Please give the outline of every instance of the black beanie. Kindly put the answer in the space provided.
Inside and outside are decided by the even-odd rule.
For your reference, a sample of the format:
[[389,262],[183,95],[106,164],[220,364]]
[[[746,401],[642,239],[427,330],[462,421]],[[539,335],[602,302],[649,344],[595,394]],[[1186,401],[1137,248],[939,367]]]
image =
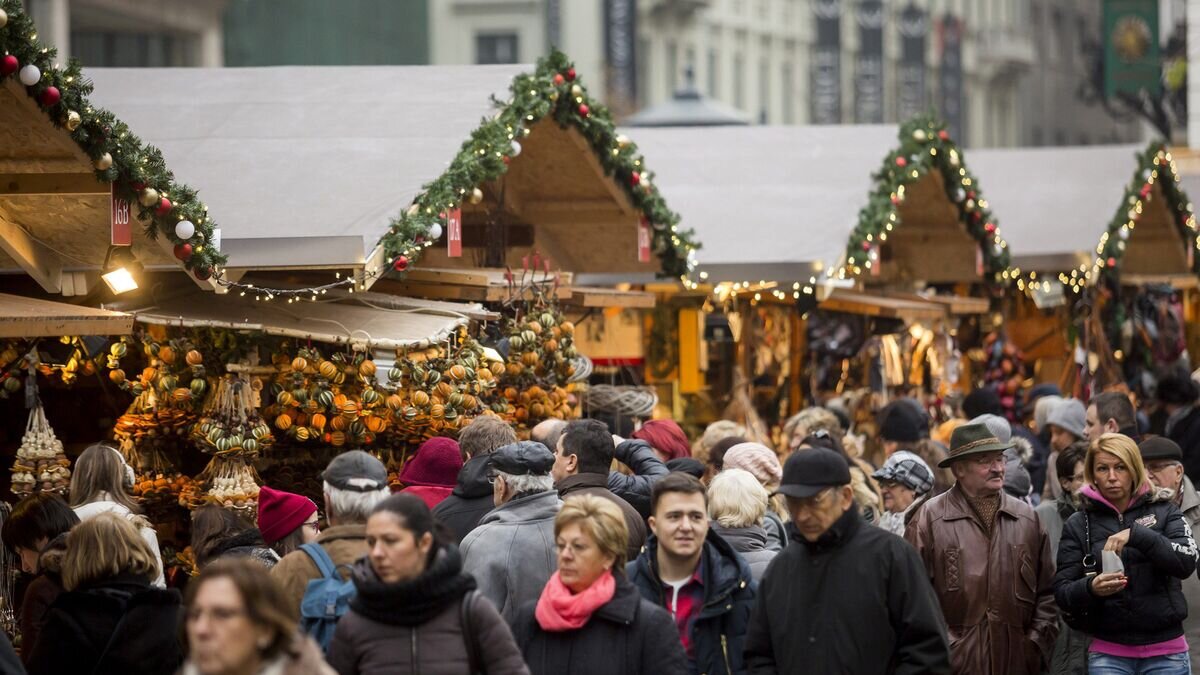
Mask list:
[[879,417],[880,438],[886,441],[892,441],[902,443],[915,443],[925,436],[927,429],[924,418],[920,410],[909,402],[901,401],[894,401],[883,408]]
[[965,415],[969,420],[985,414],[1004,416],[1004,411],[997,393],[989,388],[981,388],[973,391],[965,397],[962,407]]
[[1198,387],[1187,372],[1173,372],[1159,380],[1157,385],[1156,396],[1159,401],[1166,404],[1179,405],[1189,405],[1195,402],[1200,394]]

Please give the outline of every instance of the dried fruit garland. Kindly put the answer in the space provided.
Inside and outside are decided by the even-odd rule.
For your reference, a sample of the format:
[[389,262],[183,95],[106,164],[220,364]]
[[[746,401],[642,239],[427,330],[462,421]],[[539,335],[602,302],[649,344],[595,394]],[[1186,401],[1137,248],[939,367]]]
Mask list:
[[[553,288],[544,283],[525,286],[533,295],[533,300],[509,302],[512,315],[505,323],[507,353],[506,367],[493,408],[520,427],[528,428],[548,418],[565,419],[574,416],[574,402],[568,387],[570,378],[576,373],[574,361],[578,354],[574,345],[574,324],[566,319],[553,298]],[[524,297],[524,290],[515,296]]]
[[263,411],[283,438],[299,443],[322,443],[336,447],[372,445],[389,424],[390,412],[384,397],[377,388],[375,363],[362,352],[349,354],[338,352],[326,360],[316,348],[299,349],[298,356],[289,359],[287,355],[277,355],[274,360],[280,372],[270,389],[275,401]]
[[12,469],[12,491],[15,495],[22,496],[37,492],[50,491],[64,493],[68,490],[71,473],[69,460],[65,456],[63,445],[49,424],[42,406],[39,401],[30,411],[25,434],[18,449]]
[[74,385],[80,375],[87,376],[94,375],[103,364],[104,355],[90,355],[83,341],[79,337],[64,336],[56,339],[63,344],[73,345],[71,353],[62,364],[41,362],[38,352],[40,341],[35,339],[9,339],[0,341],[0,399],[6,399],[22,390],[27,380],[35,375],[46,377],[58,377],[63,384],[69,386]]
[[[147,337],[139,343],[136,338],[125,337],[111,346],[108,361],[109,379],[123,390],[137,397],[147,390],[155,390],[157,397],[157,405],[193,411],[199,408],[209,390],[204,357],[186,338],[173,339],[164,344]],[[122,365],[122,360],[129,356],[131,348],[140,346],[142,356],[147,364],[136,379],[131,379]]]

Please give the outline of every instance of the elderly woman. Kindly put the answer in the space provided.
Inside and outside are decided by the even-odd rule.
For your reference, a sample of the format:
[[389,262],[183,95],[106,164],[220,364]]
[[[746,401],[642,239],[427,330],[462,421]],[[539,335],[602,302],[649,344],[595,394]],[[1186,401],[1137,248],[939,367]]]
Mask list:
[[1136,444],[1129,437],[1108,432],[1092,442],[1084,463],[1085,486],[1080,490],[1081,509],[1067,519],[1059,546],[1054,594],[1069,624],[1094,636],[1088,651],[1088,671],[1092,673],[1131,673],[1185,674],[1190,672],[1188,648],[1181,623],[1189,611],[1180,583],[1196,570],[1197,546],[1181,511],[1169,500],[1161,499],[1152,488]]
[[532,675],[640,675],[682,675],[687,672],[687,660],[674,621],[665,609],[644,599],[625,575],[627,531],[623,514],[610,500],[590,495],[569,496],[554,523],[559,568],[547,584],[539,600],[524,607],[513,624],[516,637]]
[[778,552],[767,549],[767,535],[762,523],[770,498],[767,492],[753,475],[741,469],[730,469],[717,475],[708,486],[708,512],[712,520],[711,531],[716,533],[749,563],[754,581],[760,580],[768,565]]
[[767,549],[773,551],[781,551],[787,546],[788,538],[785,524],[791,520],[783,495],[774,494],[779,487],[782,479],[782,467],[775,452],[760,443],[749,442],[734,446],[725,453],[723,465],[725,469],[742,469],[752,474],[772,497],[764,518],[764,528],[767,534]]
[[281,586],[269,574],[263,566],[244,556],[219,560],[204,568],[197,579],[189,585],[185,626],[189,649],[189,658],[180,675],[225,675],[231,673],[255,675],[334,675],[333,670],[326,665],[315,642],[298,631],[298,622],[293,609]]
[[67,537],[67,550],[63,560],[62,579],[65,592],[56,599],[26,666],[31,675],[69,673],[173,673],[183,661],[183,651],[177,632],[181,603],[178,591],[154,588],[150,582],[159,575],[156,556],[133,523],[122,515],[106,513],[92,517],[74,528]]
[[933,486],[933,472],[923,459],[913,453],[906,451],[897,451],[886,460],[883,466],[873,474],[882,491],[884,512],[878,524],[882,528],[900,536],[904,536],[906,517],[916,501],[930,491]]

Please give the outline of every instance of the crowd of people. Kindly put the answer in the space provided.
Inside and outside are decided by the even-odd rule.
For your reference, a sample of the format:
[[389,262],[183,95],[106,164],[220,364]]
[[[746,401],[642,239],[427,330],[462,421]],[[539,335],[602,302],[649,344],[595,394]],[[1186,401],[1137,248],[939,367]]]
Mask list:
[[1139,411],[1125,393],[1109,391],[1080,402],[1044,385],[1031,390],[1017,419],[1006,417],[994,393],[980,389],[965,397],[955,418],[936,425],[916,399],[895,399],[878,414],[875,438],[863,439],[837,406],[804,409],[785,424],[776,449],[734,422],[716,421],[692,442],[673,420],[651,420],[623,439],[598,419],[542,422],[523,441],[498,417],[476,418],[457,437],[428,440],[399,474],[405,488],[393,493],[384,464],[363,450],[341,453],[323,470],[323,503],[264,486],[253,524],[227,509],[207,506],[193,512],[191,542],[199,573],[182,590],[166,587],[156,533],[131,497],[132,473],[119,452],[104,444],[89,447],[79,458],[67,498],[41,493],[16,503],[0,534],[29,577],[18,611],[20,643],[0,642],[0,672],[247,674],[595,674],[946,673],[1011,675],[1051,673],[1184,674],[1200,661],[1200,585],[1192,527],[1200,520],[1200,388],[1185,374],[1162,381],[1159,405]]

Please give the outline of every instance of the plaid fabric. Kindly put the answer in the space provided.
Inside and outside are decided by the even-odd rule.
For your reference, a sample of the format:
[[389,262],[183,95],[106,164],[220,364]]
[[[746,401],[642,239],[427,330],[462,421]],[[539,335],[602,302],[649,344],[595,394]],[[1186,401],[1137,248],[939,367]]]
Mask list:
[[873,473],[873,477],[879,480],[886,480],[899,483],[913,490],[919,495],[929,492],[933,485],[933,478],[932,469],[918,456],[908,451],[898,451],[889,457],[885,462],[882,468]]
[[693,625],[699,616],[704,604],[704,589],[702,583],[703,559],[692,577],[680,590],[677,597],[673,587],[664,583],[663,588],[666,609],[671,612],[676,624],[680,639],[687,654],[689,661],[694,661],[695,657],[694,647],[691,638]]

